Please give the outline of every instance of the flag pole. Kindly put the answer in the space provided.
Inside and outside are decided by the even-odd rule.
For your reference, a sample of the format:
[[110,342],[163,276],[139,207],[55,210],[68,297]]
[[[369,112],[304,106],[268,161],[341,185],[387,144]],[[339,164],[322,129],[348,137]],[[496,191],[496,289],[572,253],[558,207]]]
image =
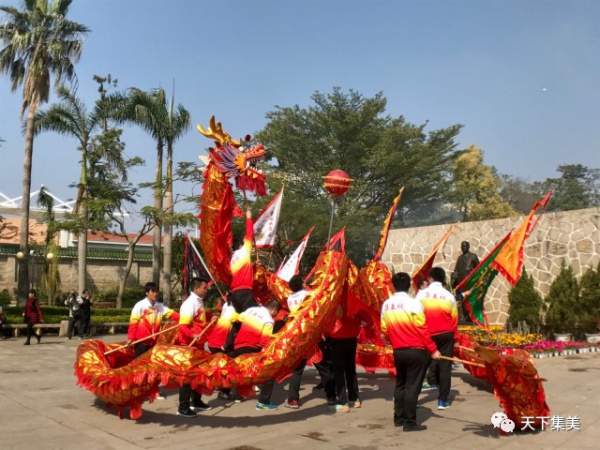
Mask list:
[[216,280],[208,269],[202,257],[193,243],[191,239],[188,234],[188,239],[191,246],[194,250],[204,268],[214,283],[221,296],[224,297],[224,293],[220,289]]
[[[260,259],[258,251],[258,249],[256,246],[256,241],[254,236],[253,240],[253,244],[255,251],[256,258],[258,263],[260,263]],[[243,189],[242,188],[243,197],[246,210],[248,210],[248,203],[245,190]]]
[[332,228],[333,221],[335,208],[335,203],[332,195],[331,200],[331,213],[329,229],[327,243],[327,251],[329,251]]

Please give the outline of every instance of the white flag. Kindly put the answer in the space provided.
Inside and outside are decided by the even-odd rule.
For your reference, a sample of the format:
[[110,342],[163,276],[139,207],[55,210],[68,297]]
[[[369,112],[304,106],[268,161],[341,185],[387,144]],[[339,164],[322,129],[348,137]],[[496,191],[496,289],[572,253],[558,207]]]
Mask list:
[[314,228],[314,225],[308,232],[292,255],[283,266],[278,269],[276,276],[288,282],[294,275],[298,274],[299,267],[301,259],[305,250],[309,237]]
[[277,229],[283,196],[283,187],[281,192],[275,195],[271,201],[261,213],[254,223],[253,225],[255,237],[255,244],[256,248],[264,248],[273,247],[275,243]]

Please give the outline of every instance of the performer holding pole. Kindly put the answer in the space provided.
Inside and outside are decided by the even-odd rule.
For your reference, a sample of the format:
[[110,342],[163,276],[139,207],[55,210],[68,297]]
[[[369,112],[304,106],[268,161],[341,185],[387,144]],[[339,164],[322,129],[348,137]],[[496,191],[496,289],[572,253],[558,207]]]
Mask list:
[[[420,290],[415,298],[422,303],[428,328],[439,352],[444,356],[452,357],[455,343],[458,339],[458,316],[456,299],[445,287],[446,274],[442,267],[433,267],[429,273],[429,284],[427,288]],[[438,398],[438,410],[444,410],[450,407],[449,397],[451,386],[451,370],[452,362],[447,360],[436,361],[434,369],[436,383],[439,387]]]
[[246,224],[245,235],[242,243],[235,248],[238,242],[234,242],[234,251],[231,257],[230,267],[232,276],[231,291],[231,301],[235,309],[238,314],[242,313],[250,303],[254,303],[254,297],[252,292],[253,276],[253,271],[251,257],[252,248],[254,240],[254,233],[251,210],[247,207],[246,216]]
[[167,307],[162,303],[157,302],[159,292],[157,286],[154,282],[147,282],[144,287],[146,297],[142,300],[136,303],[132,310],[127,337],[126,345],[134,345],[136,359],[155,345],[157,337],[163,317],[179,321],[179,313]]
[[417,423],[417,404],[422,384],[431,357],[437,359],[441,357],[426,325],[424,308],[419,301],[410,297],[408,291],[411,285],[411,278],[407,273],[401,272],[393,275],[392,282],[395,291],[394,295],[383,303],[381,311],[381,327],[383,332],[392,346],[396,370],[396,386],[394,396],[394,426],[402,426],[404,431],[420,431],[425,430],[427,426]]
[[[191,344],[202,349],[204,342],[199,339],[203,333],[203,329],[207,327],[206,317],[203,300],[208,290],[208,280],[201,278],[193,278],[190,283],[191,293],[181,306],[180,310],[179,327],[176,341],[176,345],[183,345],[188,346]],[[196,417],[196,411],[207,411],[213,408],[202,401],[200,394],[192,389],[190,383],[184,383],[179,390],[179,406],[176,414],[186,417]]]

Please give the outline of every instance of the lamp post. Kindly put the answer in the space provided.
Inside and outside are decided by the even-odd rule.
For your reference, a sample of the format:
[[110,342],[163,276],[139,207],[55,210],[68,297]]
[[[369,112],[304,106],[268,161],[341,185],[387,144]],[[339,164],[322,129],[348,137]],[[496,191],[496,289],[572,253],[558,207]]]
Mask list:
[[17,284],[17,306],[24,306],[28,297],[27,292],[28,287],[27,284],[23,284],[23,280],[27,280],[28,276],[28,265],[27,256],[26,252],[20,250],[16,255],[15,280]]

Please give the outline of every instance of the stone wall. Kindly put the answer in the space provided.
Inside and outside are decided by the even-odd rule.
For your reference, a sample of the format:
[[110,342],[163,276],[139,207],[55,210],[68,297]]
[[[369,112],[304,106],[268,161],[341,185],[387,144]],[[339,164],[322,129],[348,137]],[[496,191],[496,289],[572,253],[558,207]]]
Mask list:
[[[580,277],[588,268],[597,268],[600,261],[600,207],[581,210],[544,214],[541,218],[536,228],[525,243],[524,266],[529,275],[533,276],[536,289],[544,296],[548,293],[550,285],[559,272],[563,261],[572,267],[576,276]],[[472,251],[482,260],[511,229],[517,227],[525,217],[521,217],[463,223],[459,224],[447,241],[444,249],[438,252],[434,265],[443,267],[449,276],[460,253],[460,244],[464,239],[470,242]],[[451,225],[425,227],[391,230],[382,260],[396,272],[403,271],[412,274],[423,262],[437,241],[441,238]],[[499,274],[490,287],[484,306],[487,316],[491,323],[505,323],[508,317],[508,295],[511,285]]]
[[[119,280],[124,272],[126,260],[87,259],[87,287],[91,292],[118,287]],[[61,257],[59,264],[59,272],[61,280],[61,291],[66,292],[72,289],[78,290],[78,262],[76,258],[69,258]],[[11,294],[16,287],[16,261],[14,255],[0,255],[0,291],[7,288]],[[152,261],[134,261],[127,282],[127,286],[142,285],[152,280]],[[42,265],[33,263],[30,266],[30,282],[34,287],[41,288],[40,278]]]

